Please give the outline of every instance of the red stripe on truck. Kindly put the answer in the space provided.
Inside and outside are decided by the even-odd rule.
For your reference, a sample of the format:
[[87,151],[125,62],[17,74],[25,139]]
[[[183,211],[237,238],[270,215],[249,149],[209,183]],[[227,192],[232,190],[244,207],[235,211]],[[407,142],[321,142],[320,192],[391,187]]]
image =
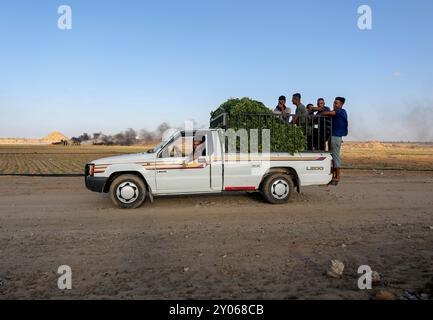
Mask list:
[[241,186],[239,187],[225,187],[224,191],[251,191],[256,190],[256,187],[252,186]]

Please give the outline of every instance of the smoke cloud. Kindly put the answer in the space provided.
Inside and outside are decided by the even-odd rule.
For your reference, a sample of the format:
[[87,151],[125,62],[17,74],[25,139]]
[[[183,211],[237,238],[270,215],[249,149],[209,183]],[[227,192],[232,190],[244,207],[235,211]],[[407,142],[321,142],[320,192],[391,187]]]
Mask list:
[[[157,127],[154,131],[150,131],[146,129],[141,129],[138,133],[135,129],[130,128],[125,131],[112,135],[108,135],[101,132],[94,133],[91,135],[87,133],[84,133],[77,137],[73,137],[72,140],[81,143],[93,144],[102,145],[119,145],[126,146],[138,144],[154,144],[158,143],[166,137],[166,136],[174,131],[182,129],[182,126],[172,127],[168,123],[164,122],[157,126]],[[193,127],[197,129],[197,123],[193,120]]]
[[354,113],[352,115],[349,109],[349,139],[364,141],[369,140],[401,142],[411,141],[412,142],[433,142],[433,106],[417,105],[404,110],[392,109],[381,109],[374,113],[364,114]]
[[125,131],[118,133],[114,135],[106,135],[101,132],[95,133],[94,132],[92,136],[87,133],[84,133],[78,137],[73,137],[72,140],[82,143],[85,142],[89,142],[93,144],[108,145],[118,145],[127,146],[135,144],[138,142],[137,132],[131,128]]

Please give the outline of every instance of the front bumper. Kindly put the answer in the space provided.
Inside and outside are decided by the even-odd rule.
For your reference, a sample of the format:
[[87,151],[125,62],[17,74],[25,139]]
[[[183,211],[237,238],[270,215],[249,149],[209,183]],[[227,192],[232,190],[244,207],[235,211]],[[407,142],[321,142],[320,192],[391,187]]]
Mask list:
[[89,165],[86,165],[85,172],[85,184],[86,188],[92,191],[97,192],[103,192],[104,190],[105,185],[108,179],[107,177],[98,177],[90,176],[89,173]]
[[95,192],[102,192],[104,191],[104,187],[108,179],[109,178],[101,177],[96,177],[86,176],[85,179],[85,184],[87,188],[88,189]]

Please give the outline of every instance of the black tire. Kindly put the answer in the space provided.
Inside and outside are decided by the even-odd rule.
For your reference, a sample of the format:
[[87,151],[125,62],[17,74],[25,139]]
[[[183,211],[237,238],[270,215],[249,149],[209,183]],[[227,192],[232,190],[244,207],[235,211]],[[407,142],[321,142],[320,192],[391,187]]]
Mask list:
[[294,189],[294,185],[291,176],[281,173],[276,173],[270,175],[266,177],[262,185],[262,194],[266,201],[272,204],[283,204],[288,202],[291,196]]
[[126,209],[134,209],[139,207],[144,201],[146,197],[147,190],[145,184],[142,179],[134,175],[129,174],[125,174],[116,178],[111,184],[109,192],[111,201],[119,208]]

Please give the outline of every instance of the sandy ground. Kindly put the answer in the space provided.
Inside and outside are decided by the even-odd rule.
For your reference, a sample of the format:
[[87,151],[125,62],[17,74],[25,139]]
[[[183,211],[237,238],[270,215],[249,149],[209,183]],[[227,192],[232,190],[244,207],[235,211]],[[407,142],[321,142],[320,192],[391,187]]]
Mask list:
[[[85,189],[81,178],[0,177],[0,299],[29,298],[45,299],[50,298],[154,298],[315,299],[370,299],[378,289],[388,290],[400,295],[406,291],[422,291],[433,282],[433,173],[425,173],[346,171],[343,182],[337,187],[306,187],[286,205],[274,206],[263,203],[259,196],[246,194],[233,195],[159,198],[152,206],[149,202],[138,210],[120,210],[113,208],[107,196],[90,192]],[[369,292],[357,289],[357,268],[365,263],[381,274],[382,283]],[[73,290],[62,291],[57,288],[57,267],[68,264],[72,269]],[[345,262],[346,268],[341,279],[329,278],[324,274],[332,258]]]

